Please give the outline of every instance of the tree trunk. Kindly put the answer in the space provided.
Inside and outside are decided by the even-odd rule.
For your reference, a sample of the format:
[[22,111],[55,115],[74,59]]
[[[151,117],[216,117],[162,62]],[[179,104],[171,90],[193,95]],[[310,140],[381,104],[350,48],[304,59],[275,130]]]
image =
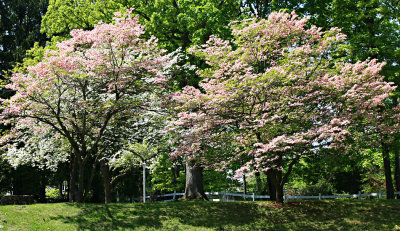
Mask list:
[[256,172],[255,174],[256,182],[256,193],[259,195],[261,195],[263,190],[262,189],[262,184],[260,176],[260,172]]
[[69,202],[76,202],[76,193],[77,195],[76,188],[76,172],[77,162],[77,158],[74,154],[71,158],[72,158],[71,163],[70,173],[69,188],[68,187],[69,191],[68,195],[69,197]]
[[272,201],[276,201],[276,190],[274,186],[271,181],[271,177],[267,174],[267,178],[268,188],[270,196],[270,200]]
[[[394,151],[395,155],[395,177],[396,187],[396,191],[399,192],[400,190],[400,166],[399,151],[398,147],[395,147]],[[400,195],[397,195],[397,199],[400,199]]]
[[275,170],[276,179],[277,179],[275,184],[273,180],[272,183],[273,184],[275,188],[276,202],[281,203],[285,202],[284,201],[283,195],[284,196],[283,192],[283,188],[284,184],[282,182],[282,172],[278,170]]
[[281,203],[285,202],[284,201],[284,199],[283,186],[278,186],[280,187],[276,187],[276,202]]
[[208,199],[204,192],[203,181],[202,172],[202,168],[198,166],[197,166],[194,162],[190,161],[186,163],[186,176],[185,193],[182,199],[184,200],[199,199],[204,200],[208,200]]
[[244,194],[247,194],[247,186],[246,177],[244,173],[243,176],[243,180]]
[[280,171],[276,169],[272,169],[267,172],[270,179],[271,185],[276,189],[273,191],[271,191],[271,197],[274,193],[276,202],[281,203],[283,203],[284,200],[283,195],[283,188],[284,184],[282,176],[282,171]]
[[385,175],[386,187],[387,195],[387,199],[394,199],[394,191],[392,177],[390,164],[389,151],[387,144],[382,141],[382,151],[384,167]]
[[63,190],[63,184],[62,181],[59,185],[59,197],[62,201],[64,199]]
[[46,201],[46,179],[44,171],[41,171],[39,172],[40,176],[40,187],[39,196],[39,200],[41,203],[45,203]]
[[111,185],[111,180],[109,172],[109,167],[105,162],[105,160],[101,160],[100,163],[101,171],[104,185],[105,201],[106,204],[112,202]]
[[84,193],[83,197],[83,201],[86,202],[87,200],[88,195],[91,188],[95,173],[96,172],[97,158],[93,161],[90,177],[86,185],[85,193]]
[[80,158],[79,163],[79,171],[78,182],[78,186],[76,198],[76,202],[83,202],[84,196],[83,198],[84,188],[84,183],[85,163]]
[[174,167],[171,168],[172,179],[172,183],[174,187],[175,190],[176,188],[177,182],[177,178],[175,172],[176,171]]

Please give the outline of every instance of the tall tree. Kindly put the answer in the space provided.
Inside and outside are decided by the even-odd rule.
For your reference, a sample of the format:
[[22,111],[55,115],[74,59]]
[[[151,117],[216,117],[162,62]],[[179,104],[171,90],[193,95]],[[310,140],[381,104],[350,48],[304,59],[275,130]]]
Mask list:
[[154,37],[148,40],[141,39],[145,29],[138,22],[138,17],[132,17],[129,10],[124,17],[116,13],[115,24],[99,24],[92,31],[74,30],[71,33],[72,38],[58,44],[58,50],[46,54],[42,62],[28,69],[28,74],[17,73],[12,76],[11,82],[7,87],[15,91],[15,95],[3,103],[2,118],[1,122],[14,125],[9,135],[1,137],[3,142],[17,141],[26,128],[34,129],[35,132],[42,131],[52,131],[67,141],[72,151],[71,155],[70,200],[79,202],[83,201],[85,187],[84,176],[88,160],[94,158],[101,162],[107,148],[107,139],[117,133],[124,125],[125,118],[133,117],[147,106],[150,102],[147,97],[149,92],[153,92],[164,87],[166,80],[165,76],[160,73],[162,63],[167,62],[167,57],[163,56]]
[[[254,1],[244,1],[246,5],[252,5],[251,12],[255,15],[260,15],[259,11],[268,16],[268,9],[272,9],[277,6],[285,8],[289,10],[294,10],[301,15],[310,17],[310,22],[315,25],[326,29],[333,27],[337,27],[341,28],[343,33],[347,35],[347,54],[340,58],[354,63],[369,58],[374,58],[379,61],[388,63],[383,68],[381,72],[386,81],[394,82],[398,87],[400,83],[400,68],[396,61],[399,59],[400,40],[399,12],[399,1],[373,0],[363,0],[359,1],[343,0],[328,1],[324,0],[318,1],[314,0],[298,1],[280,1],[280,5],[273,1]],[[393,107],[397,105],[399,95],[399,91],[397,90],[392,96]],[[386,168],[389,171],[391,165],[390,160],[384,160]],[[398,151],[392,149],[397,147],[389,144],[389,151]],[[387,185],[390,189],[392,184],[390,179],[387,179]],[[385,151],[385,146],[381,148]],[[400,174],[395,172],[396,176]],[[387,177],[392,174],[386,174]]]
[[[396,121],[396,115],[388,112],[379,113],[378,108],[384,105],[383,100],[395,89],[390,83],[384,82],[379,72],[384,64],[371,59],[353,64],[336,62],[332,57],[346,38],[336,27],[324,32],[314,26],[306,29],[306,19],[298,19],[296,14],[270,13],[268,19],[256,19],[246,20],[234,27],[235,40],[227,41],[213,36],[205,45],[195,48],[193,52],[206,60],[210,67],[199,73],[204,78],[200,84],[204,91],[187,86],[182,93],[177,93],[174,98],[182,111],[170,126],[186,127],[190,130],[182,134],[182,143],[173,154],[190,156],[202,153],[205,158],[209,148],[220,147],[222,160],[213,166],[226,167],[227,163],[237,160],[241,156],[249,159],[237,172],[238,176],[251,171],[261,171],[266,173],[275,187],[277,201],[283,202],[283,188],[294,166],[302,156],[316,154],[326,149],[342,147],[349,138],[356,139],[350,132],[359,131],[366,135],[393,131],[394,128],[381,121]],[[232,156],[226,156],[226,140],[233,140],[236,147],[232,152]]]
[[68,35],[70,30],[75,29],[91,29],[98,21],[108,22],[112,22],[112,14],[117,11],[121,11],[134,6],[133,12],[141,16],[140,20],[141,24],[145,25],[147,34],[156,36],[159,40],[160,45],[170,51],[177,50],[180,46],[184,50],[194,43],[199,44],[204,43],[211,34],[217,34],[224,38],[230,36],[230,30],[227,24],[238,17],[240,12],[240,5],[238,0],[197,0],[193,1],[187,0],[141,0],[137,1],[129,0],[94,1],[84,0],[63,1],[59,0],[51,0],[49,3],[49,8],[42,22],[42,31],[49,36],[60,35]]
[[[347,34],[351,52],[350,58],[353,62],[369,58],[375,58],[388,64],[382,70],[382,74],[387,81],[391,81],[400,87],[400,67],[396,64],[400,57],[400,27],[398,21],[398,16],[395,10],[390,6],[391,1],[372,0],[374,1],[337,1],[333,4],[332,13],[332,24],[341,28],[343,28],[343,32]],[[393,186],[391,170],[391,162],[389,157],[389,153],[395,146],[388,144],[384,144],[389,141],[385,140],[382,143],[382,150],[388,198],[393,198]],[[396,103],[399,94],[397,90],[392,97]],[[397,105],[394,103],[392,107]]]
[[[171,52],[180,49],[183,53],[189,47],[194,44],[201,44],[205,42],[211,34],[216,34],[224,38],[229,38],[231,33],[228,24],[231,20],[235,20],[240,14],[240,0],[149,0],[122,0],[102,1],[76,0],[67,2],[58,0],[52,0],[50,4],[48,11],[43,19],[42,29],[48,36],[55,35],[66,36],[71,29],[78,28],[84,28],[89,29],[100,20],[108,22],[112,19],[110,12],[125,9],[132,6],[134,7],[133,12],[140,15],[140,21],[146,28],[146,37],[155,36],[159,39],[159,45]],[[185,86],[190,85],[197,85],[198,81],[192,70],[191,73],[178,71],[173,73],[174,81],[178,83],[176,87],[181,89]],[[182,65],[189,63],[204,67],[204,63],[192,57],[183,61]]]
[[40,45],[44,45],[48,37],[40,33],[41,20],[47,9],[48,4],[48,0],[41,0],[37,1],[33,0],[22,0],[18,1],[8,0],[0,0],[0,16],[1,14],[0,23],[0,79],[4,78],[4,72],[11,69],[17,62],[21,62],[25,56],[25,52],[34,45],[35,42],[39,42]]
[[274,11],[278,11],[283,9],[287,9],[292,11],[295,10],[296,12],[300,10],[304,4],[304,0],[287,0],[283,1],[277,0],[241,0],[242,16],[244,17],[248,17],[267,18],[270,13]]

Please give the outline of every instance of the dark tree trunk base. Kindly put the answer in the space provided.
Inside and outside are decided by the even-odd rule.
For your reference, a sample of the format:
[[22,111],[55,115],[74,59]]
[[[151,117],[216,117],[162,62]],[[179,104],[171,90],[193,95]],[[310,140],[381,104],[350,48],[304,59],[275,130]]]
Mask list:
[[102,160],[100,162],[102,176],[103,180],[104,188],[104,194],[105,196],[104,201],[106,204],[112,202],[111,185],[111,181],[109,171],[109,166],[104,162],[106,161]]
[[[394,151],[395,155],[395,175],[396,191],[400,191],[400,157],[399,150],[396,146]],[[396,198],[399,199],[400,199],[400,195],[397,195]]]
[[387,144],[383,142],[382,143],[382,151],[384,167],[385,177],[386,187],[387,195],[387,199],[394,199],[394,190],[392,176],[390,163],[389,154],[389,148]]
[[203,185],[202,172],[202,168],[198,166],[193,162],[187,162],[186,165],[186,176],[185,193],[183,197],[182,196],[182,200],[191,200],[195,199],[204,200],[208,200],[207,196],[205,194]]

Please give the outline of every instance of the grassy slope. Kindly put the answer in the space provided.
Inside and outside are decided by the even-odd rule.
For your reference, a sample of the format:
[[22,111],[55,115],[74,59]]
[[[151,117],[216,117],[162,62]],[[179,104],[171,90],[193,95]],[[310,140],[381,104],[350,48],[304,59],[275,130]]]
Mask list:
[[289,202],[282,206],[267,202],[181,202],[134,204],[112,204],[108,205],[94,204],[73,204],[69,203],[51,204],[40,204],[21,206],[0,206],[0,230],[393,230],[400,229],[400,200],[387,201],[383,200],[328,200],[324,201],[303,201]]

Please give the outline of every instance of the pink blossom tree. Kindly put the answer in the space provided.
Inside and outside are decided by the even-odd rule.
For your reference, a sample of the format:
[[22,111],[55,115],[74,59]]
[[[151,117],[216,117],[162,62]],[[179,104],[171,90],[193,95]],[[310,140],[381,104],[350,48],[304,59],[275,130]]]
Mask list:
[[[192,53],[206,60],[210,68],[197,72],[203,78],[200,84],[201,90],[189,86],[172,97],[177,105],[176,109],[180,111],[176,119],[170,124],[171,128],[180,131],[180,144],[171,156],[183,156],[200,161],[203,166],[209,166],[224,170],[233,162],[241,162],[245,163],[235,172],[238,177],[247,172],[265,172],[274,186],[277,202],[283,202],[283,188],[294,166],[302,156],[319,153],[323,150],[342,148],[359,137],[352,134],[362,134],[361,139],[369,137],[376,141],[376,133],[390,134],[398,125],[398,110],[380,112],[386,98],[396,88],[390,83],[384,82],[379,73],[384,63],[379,63],[375,60],[368,60],[354,64],[335,61],[334,56],[346,38],[337,27],[324,32],[314,26],[306,27],[307,18],[299,19],[295,13],[274,12],[266,19],[250,19],[235,23],[233,27],[234,40],[228,41],[213,37],[204,45],[192,49]],[[393,126],[387,126],[389,121]]]
[[[67,141],[71,148],[70,159],[71,163],[70,176],[70,201],[82,202],[87,194],[89,182],[85,176],[85,169],[89,160],[93,159],[103,167],[107,168],[106,157],[110,151],[109,140],[114,142],[120,131],[126,132],[128,118],[133,118],[144,110],[151,101],[149,96],[165,89],[166,78],[160,71],[167,58],[163,55],[164,51],[157,48],[157,39],[153,37],[147,40],[143,39],[144,29],[138,22],[138,17],[131,17],[131,10],[124,15],[117,13],[112,24],[99,23],[92,31],[75,30],[71,32],[71,39],[58,43],[58,51],[49,51],[38,65],[28,68],[28,74],[16,73],[12,76],[11,81],[6,87],[17,92],[14,96],[3,102],[3,110],[1,114],[1,123],[13,125],[10,134],[2,138],[2,143],[18,142],[19,134],[23,133],[22,127],[28,127],[36,132],[53,132],[54,136]],[[106,203],[111,201],[110,190],[106,188]]]

